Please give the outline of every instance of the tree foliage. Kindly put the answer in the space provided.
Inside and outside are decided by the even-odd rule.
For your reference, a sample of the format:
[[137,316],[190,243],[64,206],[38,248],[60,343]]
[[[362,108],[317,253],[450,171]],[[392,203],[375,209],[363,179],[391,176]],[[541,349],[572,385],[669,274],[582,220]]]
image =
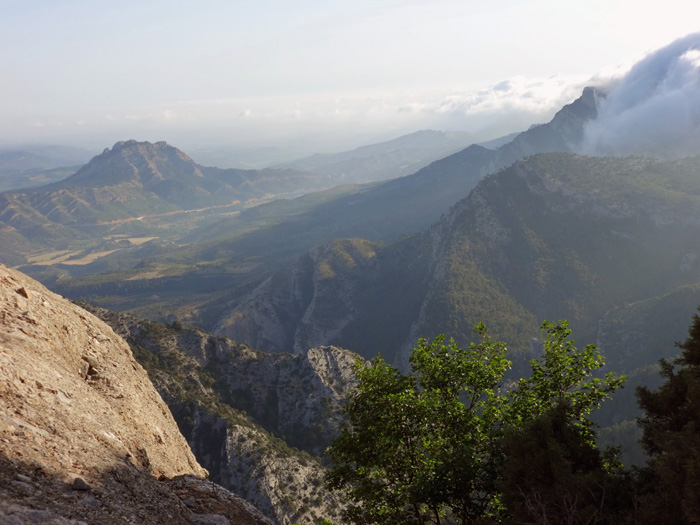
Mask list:
[[626,377],[619,377],[610,371],[604,378],[593,377],[593,373],[604,365],[605,361],[595,345],[590,344],[581,350],[577,349],[574,341],[569,339],[571,332],[566,321],[555,323],[545,321],[542,325],[542,330],[545,335],[542,358],[531,361],[530,365],[532,370],[530,378],[520,380],[514,396],[514,410],[519,422],[531,421],[552,409],[563,411],[565,420],[575,426],[583,438],[593,445],[594,441],[593,424],[589,416],[596,409],[600,407],[600,403],[624,384]]
[[656,392],[640,386],[637,390],[638,403],[645,412],[639,423],[643,430],[642,445],[650,456],[649,467],[653,489],[643,498],[644,523],[700,523],[700,433],[700,317],[694,314],[688,337],[684,342],[676,344],[682,351],[681,355],[672,362],[661,360],[661,375],[666,381]]
[[508,463],[504,438],[525,429],[530,422],[546,414],[560,414],[580,447],[592,449],[593,429],[588,416],[603,399],[622,384],[622,379],[609,375],[604,379],[591,378],[591,373],[604,363],[593,345],[580,352],[568,338],[570,331],[565,323],[543,323],[545,337],[543,358],[532,361],[532,376],[517,383],[516,388],[506,389],[504,375],[512,363],[506,359],[506,345],[491,340],[481,323],[474,328],[481,339],[464,349],[440,335],[432,342],[420,339],[410,358],[411,372],[404,374],[377,356],[370,364],[358,360],[356,371],[360,385],[345,409],[348,423],[328,451],[334,465],[326,480],[331,488],[344,489],[351,500],[347,518],[356,523],[400,524],[405,523],[498,523],[508,514],[503,501]]
[[619,523],[618,518],[630,499],[621,494],[629,485],[629,477],[622,471],[615,448],[602,453],[596,448],[594,426],[589,416],[602,401],[623,385],[625,378],[609,373],[603,378],[593,377],[593,373],[604,365],[604,359],[593,344],[579,350],[569,338],[571,331],[565,321],[557,324],[545,322],[541,327],[546,336],[542,346],[543,357],[531,361],[531,377],[520,380],[513,396],[513,419],[503,439],[503,452],[505,459],[501,484],[504,502],[513,521],[525,523]]

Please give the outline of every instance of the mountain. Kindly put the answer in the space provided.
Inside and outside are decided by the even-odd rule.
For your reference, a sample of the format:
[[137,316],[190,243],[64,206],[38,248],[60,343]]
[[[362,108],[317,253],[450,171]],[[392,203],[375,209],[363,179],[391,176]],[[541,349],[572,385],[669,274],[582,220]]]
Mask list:
[[350,151],[328,154],[319,154],[293,161],[278,164],[274,167],[308,171],[333,177],[337,184],[359,183],[386,180],[412,174],[434,161],[461,150],[474,142],[473,134],[462,132],[450,132],[430,130],[421,130],[389,141],[360,147]]
[[73,175],[64,180],[24,194],[4,194],[2,214],[7,225],[22,226],[7,213],[10,200],[23,204],[37,212],[48,221],[63,224],[87,222],[93,224],[110,220],[133,218],[144,213],[148,215],[160,212],[190,210],[206,206],[229,205],[261,199],[270,194],[286,194],[318,187],[321,177],[288,170],[246,170],[207,168],[197,165],[185,154],[164,142],[152,143],[131,141],[116,143],[112,149],[108,148]]
[[[385,245],[357,239],[333,240],[314,249],[286,269],[278,272],[236,303],[217,321],[216,332],[268,351],[294,351],[321,344],[338,344],[368,357],[378,354],[395,363],[404,363],[417,338],[446,333],[460,342],[470,341],[472,324],[482,321],[516,353],[528,354],[542,319],[569,319],[579,337],[589,342],[597,340],[600,319],[613,308],[670,293],[680,287],[700,282],[695,240],[700,233],[700,157],[667,162],[641,158],[598,158],[555,153],[534,155],[488,177],[432,227],[422,233]],[[645,365],[657,360],[648,355]],[[604,349],[614,356],[615,349]]]
[[[164,142],[156,143],[125,141],[105,150],[67,179],[35,189],[0,193],[0,239],[7,248],[0,257],[11,265],[43,251],[50,253],[54,248],[81,253],[102,243],[105,236],[170,236],[169,228],[177,232],[189,228],[206,215],[236,212],[244,207],[280,196],[293,195],[323,188],[329,184],[327,177],[289,170],[245,170],[209,168],[197,165],[185,154]],[[102,251],[110,251],[111,246],[105,246]]]
[[0,523],[83,523],[108,524],[120,522],[135,522],[147,524],[228,523],[271,525],[270,521],[240,498],[204,479],[207,473],[197,462],[166,406],[150,382],[143,368],[136,363],[127,344],[104,323],[20,273],[0,265],[0,503]]

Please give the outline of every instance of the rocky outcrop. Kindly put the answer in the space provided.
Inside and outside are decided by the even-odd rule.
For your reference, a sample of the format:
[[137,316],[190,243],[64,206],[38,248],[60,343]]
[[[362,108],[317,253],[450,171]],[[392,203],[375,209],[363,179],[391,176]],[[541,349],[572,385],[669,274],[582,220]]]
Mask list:
[[221,336],[213,336],[199,329],[185,329],[177,323],[170,325],[145,320],[86,304],[85,308],[101,318],[129,342],[136,356],[145,366],[153,383],[166,401],[198,460],[210,471],[211,479],[244,498],[277,523],[316,524],[321,518],[340,523],[344,503],[340,494],[327,492],[323,480],[325,469],[319,457],[337,433],[341,420],[340,408],[356,385],[353,368],[358,355],[343,349],[330,346],[313,348],[300,354],[266,354]]
[[217,501],[223,502],[215,513],[199,495],[213,488],[202,480],[208,474],[197,462],[166,406],[150,382],[143,368],[134,360],[128,345],[103,322],[20,273],[0,265],[0,523],[195,523],[204,514],[218,515],[220,520],[232,520],[236,523],[267,523],[262,516],[230,493]]
[[[228,316],[220,321],[214,329],[215,333],[243,341],[264,351],[301,353],[314,346],[329,344],[336,340],[348,326],[361,312],[358,305],[365,284],[361,276],[374,274],[376,270],[376,250],[380,247],[374,243],[358,239],[332,241],[318,246],[287,270],[268,279]],[[266,304],[265,308],[258,308],[262,301]]]

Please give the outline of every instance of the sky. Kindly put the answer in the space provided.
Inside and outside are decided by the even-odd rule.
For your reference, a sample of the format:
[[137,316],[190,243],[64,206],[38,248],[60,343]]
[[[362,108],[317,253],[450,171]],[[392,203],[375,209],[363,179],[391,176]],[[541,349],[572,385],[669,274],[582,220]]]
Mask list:
[[67,144],[101,149],[119,140],[165,140],[183,149],[215,145],[242,147],[304,145],[311,151],[340,150],[394,137],[420,129],[469,131],[485,140],[549,120],[561,106],[574,100],[586,85],[604,84],[655,50],[700,29],[700,3],[688,0],[667,0],[662,3],[633,0],[351,0],[262,0],[248,1],[230,0],[0,0],[0,144],[38,143]]

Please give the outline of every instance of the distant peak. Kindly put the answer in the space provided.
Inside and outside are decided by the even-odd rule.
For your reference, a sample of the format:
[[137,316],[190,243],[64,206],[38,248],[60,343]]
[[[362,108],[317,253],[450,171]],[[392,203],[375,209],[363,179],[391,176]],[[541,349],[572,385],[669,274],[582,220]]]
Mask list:
[[[124,141],[120,141],[114,144],[113,148],[111,149],[114,150],[114,151],[135,145],[139,143],[135,140],[131,139],[131,140]],[[149,143],[145,142],[144,145]]]
[[140,142],[133,139],[128,140],[116,142],[111,149],[107,147],[103,150],[102,154],[107,154],[111,152],[117,152],[126,149],[139,146],[145,147],[151,149],[163,149],[172,147],[166,142],[162,141],[154,143],[146,141],[142,141]]

